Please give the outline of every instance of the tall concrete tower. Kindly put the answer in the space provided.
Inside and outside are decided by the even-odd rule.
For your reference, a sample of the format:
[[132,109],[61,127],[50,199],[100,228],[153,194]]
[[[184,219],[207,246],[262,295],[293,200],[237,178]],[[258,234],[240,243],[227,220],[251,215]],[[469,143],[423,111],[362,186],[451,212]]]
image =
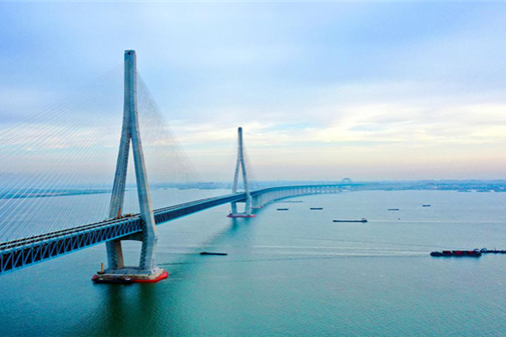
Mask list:
[[252,199],[250,194],[250,190],[246,167],[244,157],[243,136],[242,127],[238,127],[238,151],[237,160],[232,190],[232,193],[237,193],[238,188],[239,172],[242,171],[242,176],[244,184],[245,192],[246,196],[244,213],[238,213],[237,208],[237,203],[235,202],[231,203],[232,212],[227,217],[255,217],[251,211],[251,205]]
[[[110,204],[109,218],[121,218],[124,198],[127,174],[129,151],[131,142],[133,155],[142,229],[141,233],[107,243],[108,268],[104,273],[105,277],[125,277],[147,281],[156,280],[167,274],[164,270],[156,267],[154,263],[156,242],[157,242],[156,227],[150,196],[148,181],[143,152],[139,124],[137,98],[137,83],[136,54],[134,50],[126,50],[124,57],[124,112],[121,138],[114,182]],[[136,240],[142,242],[140,261],[138,267],[125,267],[124,262],[121,243],[122,240]]]

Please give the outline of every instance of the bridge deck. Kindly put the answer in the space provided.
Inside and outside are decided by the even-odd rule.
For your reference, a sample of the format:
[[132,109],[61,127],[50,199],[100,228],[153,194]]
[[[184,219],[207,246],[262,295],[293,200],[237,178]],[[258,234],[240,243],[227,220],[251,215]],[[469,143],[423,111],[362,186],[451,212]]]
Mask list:
[[[0,275],[12,271],[53,258],[70,253],[95,245],[124,237],[143,231],[139,213],[131,216],[89,224],[38,235],[0,243]],[[154,210],[155,221],[157,225],[191,214],[228,203],[245,201],[246,197],[245,193],[239,193],[222,196],[207,198]],[[292,186],[267,188],[250,192],[253,197],[271,192],[282,191],[288,191],[294,189],[332,187],[338,187],[342,185],[310,185],[298,186]]]
[[[139,213],[131,216],[89,224],[6,242],[0,244],[0,274],[15,270],[20,268],[95,245],[143,231],[142,230]],[[156,225],[172,220],[210,208],[236,201],[245,200],[245,193],[218,197],[203,199],[154,210]]]

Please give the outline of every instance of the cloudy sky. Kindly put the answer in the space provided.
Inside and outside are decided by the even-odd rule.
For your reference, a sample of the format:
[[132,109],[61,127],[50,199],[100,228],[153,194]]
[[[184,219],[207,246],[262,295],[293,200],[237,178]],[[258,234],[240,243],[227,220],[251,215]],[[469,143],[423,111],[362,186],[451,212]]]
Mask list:
[[339,180],[344,177],[360,180],[420,179],[506,179],[506,3],[437,2],[299,3],[278,2],[206,3],[57,3],[0,3],[0,129],[7,129],[41,107],[51,103],[121,65],[124,49],[136,49],[139,71],[183,148],[204,180],[230,180],[232,168],[224,170],[221,149],[233,149],[237,126],[244,126],[249,157],[258,178],[264,180],[291,179],[318,179]]

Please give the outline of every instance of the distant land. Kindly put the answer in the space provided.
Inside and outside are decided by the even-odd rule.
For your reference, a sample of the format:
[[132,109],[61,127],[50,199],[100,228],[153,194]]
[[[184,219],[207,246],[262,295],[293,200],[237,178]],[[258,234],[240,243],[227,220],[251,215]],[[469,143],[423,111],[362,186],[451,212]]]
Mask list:
[[[267,181],[251,182],[252,188],[263,188],[287,185],[335,184],[342,185],[345,190],[438,190],[454,190],[464,192],[506,192],[506,180],[428,180],[406,181],[361,181],[345,183],[341,181],[322,181],[318,180],[306,181],[291,181],[280,180],[276,181]],[[185,186],[187,188],[214,189],[227,189],[231,188],[231,183],[225,182],[202,182],[194,185],[190,184]],[[154,185],[155,188],[180,187],[174,186]]]

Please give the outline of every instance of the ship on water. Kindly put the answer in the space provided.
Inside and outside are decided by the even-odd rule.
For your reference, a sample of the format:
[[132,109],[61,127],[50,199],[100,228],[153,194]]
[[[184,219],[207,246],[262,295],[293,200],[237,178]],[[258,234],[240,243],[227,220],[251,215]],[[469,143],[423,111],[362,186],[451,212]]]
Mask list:
[[475,250],[452,250],[434,251],[430,253],[431,256],[436,257],[441,257],[439,256],[446,257],[480,257],[482,254],[481,250],[477,249],[473,249]]
[[353,220],[342,220],[336,219],[338,220],[333,220],[333,222],[346,223],[366,223],[369,221],[365,218],[361,218],[363,219]]

